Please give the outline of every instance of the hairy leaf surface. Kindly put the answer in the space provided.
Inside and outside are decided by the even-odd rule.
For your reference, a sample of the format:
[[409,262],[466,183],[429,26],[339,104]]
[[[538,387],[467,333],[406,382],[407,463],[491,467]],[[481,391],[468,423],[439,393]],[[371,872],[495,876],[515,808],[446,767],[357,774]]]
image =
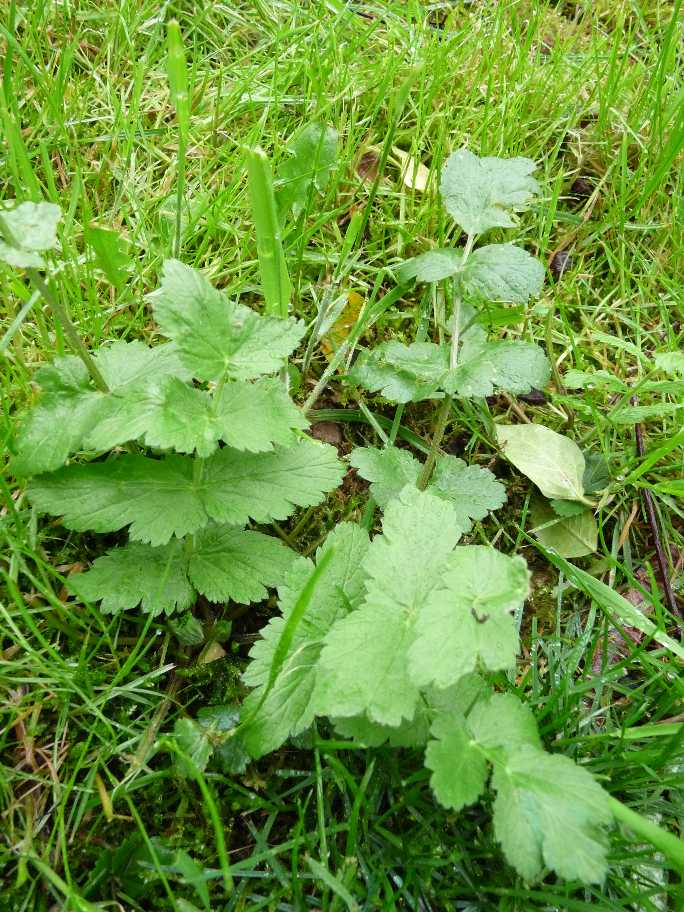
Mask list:
[[439,584],[430,594],[416,622],[416,639],[410,651],[410,672],[413,680],[419,687],[432,683],[439,687],[445,687],[456,682],[461,676],[476,669],[479,663],[491,670],[505,669],[513,666],[518,647],[518,637],[511,613],[522,605],[529,592],[528,571],[524,560],[519,557],[510,557],[486,546],[460,546],[448,559]]
[[442,173],[440,188],[446,209],[467,234],[478,235],[494,227],[511,227],[516,223],[510,212],[526,210],[539,191],[539,185],[531,175],[536,168],[534,162],[525,158],[502,159],[493,157],[480,158],[466,149],[462,149],[449,156]]
[[383,534],[372,541],[364,565],[367,573],[366,598],[362,606],[337,623],[326,638],[322,654],[318,712],[333,717],[359,716],[366,714],[371,721],[395,727],[414,718],[419,691],[408,675],[407,656],[414,637],[415,620],[433,587],[437,584],[442,566],[458,540],[460,532],[454,520],[453,509],[448,503],[430,494],[406,487],[397,500],[390,502],[383,518]]
[[494,830],[508,860],[526,880],[533,881],[542,875],[545,865],[565,879],[579,879],[586,883],[600,883],[606,874],[606,837],[602,828],[611,824],[612,816],[607,795],[590,774],[566,757],[548,754],[528,747],[515,752],[494,769],[493,784],[497,794],[494,806]]
[[461,283],[467,296],[475,300],[521,304],[526,304],[531,297],[535,298],[539,296],[543,284],[545,272],[543,264],[524,250],[512,244],[492,244],[477,248],[469,257],[460,278]]
[[237,304],[213,287],[203,274],[175,260],[167,260],[164,264],[160,288],[149,296],[152,301],[156,318],[162,332],[176,342],[181,355],[195,377],[212,382],[226,375],[234,379],[245,380],[276,372],[304,335],[305,325],[299,321],[260,315],[245,306]]
[[194,478],[194,463],[189,457],[169,456],[161,460],[134,455],[120,456],[107,462],[68,466],[52,474],[38,476],[28,485],[32,502],[41,511],[62,516],[67,528],[103,532],[116,531],[130,525],[130,538],[156,545],[164,544],[173,536],[182,537],[206,526],[210,520],[240,526],[250,518],[258,522],[285,518],[297,507],[317,504],[341,479],[343,471],[334,447],[303,439],[295,447],[264,454],[244,454],[225,447],[206,461],[202,478]]
[[373,350],[361,352],[348,378],[371,392],[381,392],[388,400],[399,403],[433,398],[440,387],[448,370],[448,351],[444,348],[429,342],[417,342],[407,345],[395,341],[376,346]]
[[[332,548],[333,553],[314,598],[295,631],[288,655],[271,691],[245,730],[245,744],[252,755],[257,757],[277,748],[288,738],[306,729],[313,720],[315,709],[314,695],[318,682],[318,663],[323,639],[335,621],[346,614],[361,595],[363,574],[360,569],[368,547],[368,534],[356,524],[344,523],[336,527],[317,554],[317,562]],[[268,681],[274,656],[286,621],[313,569],[313,562],[300,557],[279,589],[282,616],[272,619],[262,631],[262,639],[255,644],[250,653],[251,662],[243,676],[245,683],[254,689],[245,702],[243,717],[248,719],[259,706]]]
[[427,283],[439,281],[457,274],[461,270],[463,256],[460,251],[449,248],[432,250],[408,260],[401,264],[397,271],[397,279],[402,285],[414,279],[419,282]]
[[516,341],[487,341],[485,329],[477,325],[470,328],[465,335],[456,369],[450,371],[443,385],[447,392],[465,398],[491,396],[497,388],[515,393],[527,393],[533,388],[542,388],[548,381],[550,374],[549,362],[542,349],[535,344]]

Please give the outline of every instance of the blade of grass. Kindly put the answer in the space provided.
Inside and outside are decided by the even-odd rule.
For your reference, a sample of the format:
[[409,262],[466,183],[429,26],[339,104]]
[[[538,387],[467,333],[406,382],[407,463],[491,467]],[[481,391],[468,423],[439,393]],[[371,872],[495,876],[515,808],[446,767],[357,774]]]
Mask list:
[[273,183],[271,166],[268,158],[262,149],[255,148],[248,151],[247,159],[249,186],[253,219],[256,233],[257,249],[261,282],[266,304],[266,313],[283,318],[288,317],[292,289],[284,253]]

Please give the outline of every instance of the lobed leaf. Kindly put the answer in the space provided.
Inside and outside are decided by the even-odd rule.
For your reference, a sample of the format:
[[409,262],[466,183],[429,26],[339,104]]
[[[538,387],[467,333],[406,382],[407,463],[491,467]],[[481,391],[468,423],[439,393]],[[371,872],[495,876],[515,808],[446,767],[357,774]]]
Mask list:
[[[433,475],[427,488],[430,493],[448,500],[454,508],[456,522],[463,534],[471,530],[473,520],[483,519],[489,512],[502,506],[506,499],[505,488],[489,470],[476,466],[469,466],[461,459],[449,455],[438,457]],[[380,507],[384,509],[391,500],[397,497],[407,484],[416,485],[422,468],[421,464],[409,452],[389,445],[382,450],[370,447],[358,447],[350,454],[350,463],[356,468],[361,476],[371,482],[371,493]]]
[[11,465],[16,474],[25,476],[53,470],[64,464],[68,457],[86,447],[106,449],[139,436],[145,430],[147,415],[143,407],[148,397],[145,391],[148,386],[160,383],[167,377],[189,379],[189,372],[183,365],[174,346],[166,344],[151,348],[140,342],[117,342],[95,351],[93,359],[109,388],[110,393],[103,393],[95,388],[82,361],[74,356],[61,357],[36,372],[36,380],[43,390],[40,401],[22,420]]
[[393,402],[402,403],[434,398],[448,372],[448,352],[446,348],[427,342],[415,342],[410,345],[394,342],[388,342],[361,353],[349,374],[349,380],[372,392],[381,392],[384,397]]
[[[360,568],[368,546],[368,537],[364,530],[355,524],[343,523],[337,526],[317,553],[317,563],[332,550],[332,554],[312,601],[296,629],[282,668],[265,700],[260,704],[270,676],[272,664],[287,619],[311,575],[315,565],[303,557],[295,563],[279,591],[282,616],[272,619],[262,631],[262,639],[255,644],[250,653],[251,661],[243,676],[245,683],[254,689],[244,703],[243,717],[250,720],[244,732],[244,741],[252,756],[258,757],[280,746],[284,741],[309,727],[315,715],[315,693],[318,683],[318,664],[323,638],[337,619],[345,615],[360,594],[362,576]],[[249,718],[258,709],[256,717]]]
[[67,466],[52,474],[36,476],[29,485],[30,499],[40,511],[62,516],[66,528],[104,532],[116,531],[130,525],[130,538],[156,545],[164,544],[173,536],[182,537],[206,526],[210,520],[240,526],[250,518],[262,522],[285,518],[298,506],[309,506],[320,502],[324,494],[340,482],[343,470],[333,447],[306,439],[289,449],[263,454],[243,454],[229,448],[222,449],[205,462],[203,477],[195,478],[193,459],[181,456],[169,456],[160,460],[134,455],[116,457],[107,462]]
[[414,718],[419,694],[418,689],[409,676],[407,658],[414,639],[415,622],[430,592],[438,582],[441,568],[460,537],[451,505],[433,495],[407,487],[386,509],[383,520],[383,534],[373,540],[364,563],[367,576],[365,601],[362,606],[335,624],[326,638],[320,661],[321,672],[317,708],[318,713],[338,717],[366,715],[373,722],[395,727]]
[[208,381],[215,381],[226,375],[232,379],[245,380],[277,372],[304,335],[305,327],[301,321],[260,315],[245,306],[234,303],[218,290],[198,271],[176,260],[166,260],[163,267],[161,286],[149,296],[153,304],[155,316],[162,332],[176,343],[183,360],[197,378]]
[[549,380],[550,370],[548,359],[540,347],[530,343],[514,341],[487,341],[485,329],[475,324],[465,335],[459,356],[458,366],[449,372],[443,383],[446,392],[465,398],[491,396],[497,388],[515,393],[527,393],[533,388],[543,388]]
[[547,754],[531,747],[523,747],[494,768],[493,784],[497,795],[494,805],[494,830],[508,860],[528,882],[541,877],[545,865],[567,880],[579,879],[585,883],[601,883],[607,871],[605,827],[612,823],[612,814],[606,793],[589,773],[564,756]]
[[539,191],[539,185],[531,175],[536,168],[534,162],[525,158],[502,159],[493,157],[480,158],[465,148],[449,155],[442,173],[440,189],[447,211],[467,234],[478,235],[494,227],[510,227],[516,224],[510,212],[526,210]]
[[430,783],[437,799],[444,806],[455,811],[475,802],[484,790],[489,774],[488,760],[501,751],[506,752],[529,746],[541,751],[541,745],[534,716],[531,709],[511,694],[494,694],[487,699],[477,701],[467,716],[451,711],[437,715],[431,726],[432,738],[427,745],[425,764],[432,772]]
[[434,684],[438,687],[447,687],[469,672],[475,671],[479,664],[491,670],[505,669],[513,666],[518,648],[518,634],[510,613],[521,607],[529,592],[529,575],[523,558],[507,556],[490,547],[470,545],[460,547],[450,555],[437,586],[431,591],[417,619],[414,642],[409,653],[409,669],[412,680],[419,686]]
[[198,591],[214,602],[233,601],[245,604],[263,599],[267,594],[266,587],[275,586],[290,569],[295,555],[279,540],[261,533],[238,528],[212,525],[196,534],[191,549],[176,540],[157,548],[136,541],[111,550],[105,555],[96,559],[90,569],[69,579],[69,587],[82,598],[92,601],[100,601],[104,613],[117,613],[141,606],[143,612],[155,615],[183,610],[193,605]]

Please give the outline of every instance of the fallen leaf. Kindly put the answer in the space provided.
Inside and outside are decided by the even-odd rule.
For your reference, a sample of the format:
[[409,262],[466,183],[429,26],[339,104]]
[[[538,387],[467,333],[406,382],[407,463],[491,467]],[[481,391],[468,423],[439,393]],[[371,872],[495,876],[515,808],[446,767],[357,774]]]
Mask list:
[[430,177],[430,171],[420,160],[414,159],[407,153],[397,147],[392,146],[392,151],[401,164],[401,175],[404,185],[411,189],[417,190],[422,192],[426,190]]

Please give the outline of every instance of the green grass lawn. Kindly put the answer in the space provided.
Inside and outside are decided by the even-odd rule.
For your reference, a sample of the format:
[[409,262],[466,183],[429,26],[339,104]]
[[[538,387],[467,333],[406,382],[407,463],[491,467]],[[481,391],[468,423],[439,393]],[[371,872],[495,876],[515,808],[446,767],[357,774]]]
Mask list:
[[[684,830],[684,677],[670,654],[645,638],[607,659],[610,605],[588,598],[540,552],[529,532],[530,483],[496,455],[491,419],[532,420],[564,433],[607,460],[612,480],[598,507],[599,548],[577,564],[633,599],[676,639],[681,635],[665,599],[642,489],[652,488],[657,524],[675,591],[683,583],[684,509],[675,484],[684,470],[681,430],[684,378],[655,369],[653,353],[678,351],[684,338],[683,196],[684,96],[681,3],[667,0],[449,2],[308,0],[227,0],[223,2],[128,0],[6,0],[1,9],[0,199],[48,200],[62,206],[62,263],[54,286],[87,345],[155,336],[146,297],[178,239],[181,258],[235,298],[258,309],[263,305],[245,165],[247,148],[260,145],[279,166],[289,137],[311,120],[330,124],[339,134],[338,159],[325,195],[314,198],[284,236],[296,315],[312,323],[322,298],[353,293],[352,301],[374,301],[396,286],[390,270],[407,257],[458,238],[438,199],[438,174],[449,152],[464,146],[481,155],[535,159],[544,196],[509,235],[550,266],[541,299],[518,321],[495,331],[543,345],[553,365],[552,383],[537,401],[504,397],[456,404],[445,440],[445,449],[494,470],[509,485],[507,506],[474,529],[471,540],[525,556],[533,573],[533,593],[522,618],[524,652],[513,687],[532,704],[546,745],[586,765],[616,798],[677,836]],[[250,647],[274,610],[275,599],[250,608],[205,603],[202,620],[210,626],[233,621],[215,656],[181,644],[164,620],[139,613],[111,616],[69,597],[63,579],[102,553],[102,536],[75,533],[33,511],[20,483],[7,473],[0,484],[0,912],[20,910],[432,910],[676,910],[684,907],[680,877],[662,856],[623,828],[611,833],[610,874],[602,886],[584,887],[550,877],[529,886],[502,860],[486,801],[455,815],[439,808],[429,790],[428,775],[411,751],[347,749],[328,740],[314,750],[306,736],[233,776],[210,765],[199,781],[181,776],[168,739],[177,719],[241,697],[240,674]],[[2,442],[11,447],[16,414],[34,400],[33,371],[69,349],[61,328],[24,276],[0,264]],[[377,442],[378,421],[391,422],[395,414],[380,397],[358,397],[334,374],[315,406],[342,451]],[[364,515],[365,491],[350,480],[319,508],[301,512],[276,531],[303,553],[312,553],[337,521]],[[167,78],[166,23],[175,16],[181,25],[190,79],[191,114],[182,208],[178,212],[179,141]],[[132,252],[128,278],[117,290],[96,266],[83,235],[92,223],[121,232]],[[387,338],[412,342],[430,299],[419,289],[400,298],[361,339],[361,348]],[[400,436],[425,450],[435,412],[422,402],[404,410]],[[597,382],[578,392],[563,382],[570,371],[608,371],[635,389],[637,412],[627,393]],[[326,368],[332,343],[316,347],[296,398],[304,403]],[[424,191],[406,186],[397,149],[425,164],[430,176]],[[636,447],[635,423],[653,460],[643,469]]]

